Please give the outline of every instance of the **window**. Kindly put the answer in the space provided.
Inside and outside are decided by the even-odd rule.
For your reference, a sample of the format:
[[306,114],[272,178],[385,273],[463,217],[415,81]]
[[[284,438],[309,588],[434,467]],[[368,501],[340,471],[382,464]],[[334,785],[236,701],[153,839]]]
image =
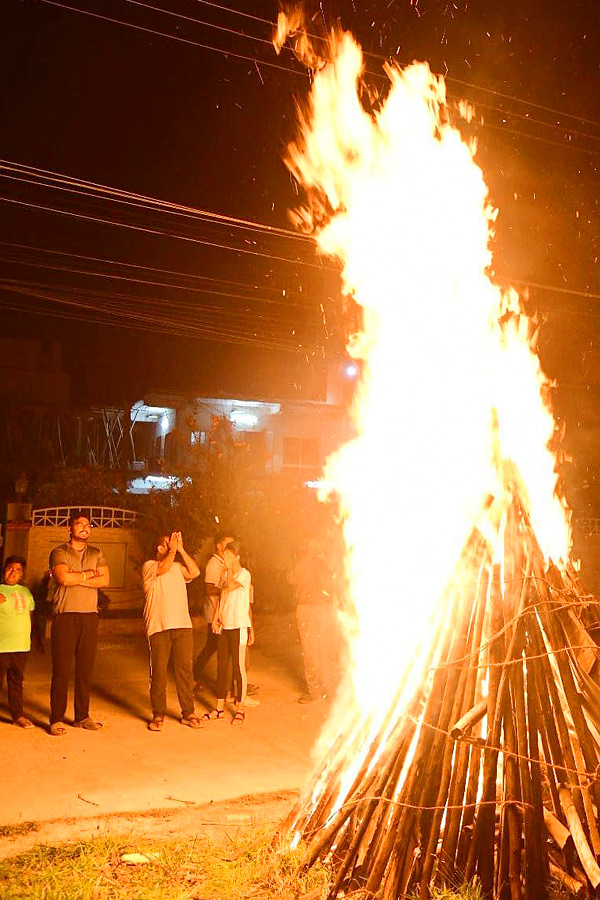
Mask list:
[[319,445],[317,440],[313,438],[305,438],[283,437],[283,468],[297,468],[304,471],[317,469],[320,465]]

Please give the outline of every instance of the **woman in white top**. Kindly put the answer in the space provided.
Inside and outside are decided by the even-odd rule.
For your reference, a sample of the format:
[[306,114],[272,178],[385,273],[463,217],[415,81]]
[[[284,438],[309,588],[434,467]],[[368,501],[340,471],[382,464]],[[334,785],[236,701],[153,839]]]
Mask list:
[[213,623],[213,631],[220,634],[217,653],[217,691],[216,708],[205,714],[204,719],[221,719],[224,715],[224,704],[230,682],[228,676],[230,659],[233,667],[233,674],[236,687],[236,710],[232,724],[237,726],[243,724],[245,717],[245,705],[247,685],[246,660],[246,648],[254,643],[254,636],[251,607],[251,577],[249,571],[241,564],[241,547],[239,542],[233,541],[226,545],[223,554],[225,568],[221,585],[221,592]]

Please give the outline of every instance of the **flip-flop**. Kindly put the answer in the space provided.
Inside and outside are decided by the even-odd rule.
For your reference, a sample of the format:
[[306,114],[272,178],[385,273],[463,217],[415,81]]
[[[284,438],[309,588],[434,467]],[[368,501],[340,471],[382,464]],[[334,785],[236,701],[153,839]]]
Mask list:
[[23,729],[30,729],[34,728],[34,724],[28,719],[24,716],[20,716],[14,720],[14,724],[19,727]]
[[185,725],[192,728],[197,729],[204,727],[203,724],[197,716],[193,714],[189,715],[181,718],[181,724]]
[[225,714],[225,710],[214,709],[210,711],[203,714],[203,720],[219,720],[223,718]]
[[94,721],[91,717],[84,718],[86,719],[72,722],[74,727],[85,729],[83,730],[96,731],[101,730],[103,727],[102,723]]
[[155,716],[148,724],[148,730],[155,732],[161,732],[164,722],[164,717],[160,716]]
[[241,726],[245,720],[245,711],[236,711],[232,720],[231,725],[237,727]]
[[66,729],[62,723],[62,722],[57,721],[52,723],[51,723],[49,727],[49,731],[50,735],[55,736],[60,736],[66,734]]

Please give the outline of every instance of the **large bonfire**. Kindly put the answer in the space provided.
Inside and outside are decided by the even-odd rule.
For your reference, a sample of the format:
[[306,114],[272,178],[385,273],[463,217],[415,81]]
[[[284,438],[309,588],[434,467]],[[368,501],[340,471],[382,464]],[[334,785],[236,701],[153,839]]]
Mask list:
[[581,598],[569,560],[569,515],[557,492],[556,461],[550,449],[556,429],[548,404],[549,386],[535,352],[533,328],[515,291],[494,284],[490,244],[495,216],[481,172],[446,103],[444,82],[422,64],[386,68],[388,90],[374,102],[364,87],[362,51],[348,34],[331,39],[329,61],[315,73],[307,111],[301,114],[301,136],[289,152],[289,168],[306,192],[306,205],[296,213],[298,225],[314,233],[320,252],[340,262],[344,289],[362,308],[363,330],[350,338],[349,351],[362,362],[363,377],[353,411],[357,437],[326,463],[325,480],[339,496],[346,546],[346,566],[353,614],[348,621],[352,684],[334,708],[315,779],[281,830],[291,841],[308,841],[308,864],[328,858],[337,874],[329,897],[355,892],[385,898],[428,897],[432,886],[479,882],[485,897],[543,898],[552,874],[575,892],[600,885],[598,816],[600,792],[596,776],[600,753],[600,692],[591,672],[598,655],[589,630],[597,622],[596,607]]

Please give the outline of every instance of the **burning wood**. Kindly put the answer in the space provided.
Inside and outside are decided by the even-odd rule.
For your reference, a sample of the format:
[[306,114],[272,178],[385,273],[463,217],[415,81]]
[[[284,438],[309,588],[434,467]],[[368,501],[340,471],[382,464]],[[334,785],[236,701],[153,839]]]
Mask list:
[[[490,281],[490,240],[495,215],[472,147],[463,142],[446,106],[443,81],[418,64],[403,70],[387,67],[390,93],[365,109],[361,103],[362,57],[347,34],[331,45],[332,62],[315,73],[308,113],[300,115],[304,132],[289,152],[289,166],[308,196],[295,221],[314,232],[321,252],[341,261],[343,287],[364,309],[364,332],[351,338],[350,352],[363,361],[364,377],[354,411],[357,438],[327,463],[325,478],[338,492],[347,548],[346,570],[355,614],[350,624],[351,692],[333,711],[334,741],[324,740],[324,761],[309,790],[282,827],[281,835],[308,842],[307,866],[322,858],[335,863],[330,900],[353,891],[390,900],[415,892],[424,900],[433,886],[479,881],[485,896],[505,900],[540,900],[552,873],[574,892],[600,885],[599,783],[600,693],[596,678],[598,649],[591,635],[598,626],[598,608],[581,595],[573,569],[565,563],[570,545],[569,515],[557,494],[556,460],[548,448],[556,430],[548,403],[548,384],[535,353],[534,330],[514,292],[504,292]],[[389,399],[394,392],[403,417],[397,426]]]
[[582,688],[600,694],[577,660],[582,650],[598,658],[598,649],[579,623],[587,643],[574,649],[570,642],[570,616],[574,609],[589,612],[570,571],[544,567],[543,557],[519,498],[515,495],[498,528],[506,548],[503,573],[483,535],[474,532],[461,559],[455,583],[463,587],[447,592],[443,611],[430,643],[438,649],[430,679],[419,687],[404,712],[393,707],[372,739],[352,785],[339,796],[347,760],[343,752],[332,753],[335,762],[288,818],[284,830],[308,841],[308,866],[318,859],[333,859],[336,876],[329,898],[361,885],[368,896],[381,890],[383,898],[396,898],[417,890],[420,897],[428,897],[431,884],[451,885],[478,879],[487,896],[540,899],[552,873],[571,889],[579,891],[582,883],[572,877],[570,848],[573,844],[582,869],[595,889],[600,883],[598,863],[598,784],[596,778],[600,749],[597,737],[600,721],[584,709]]

